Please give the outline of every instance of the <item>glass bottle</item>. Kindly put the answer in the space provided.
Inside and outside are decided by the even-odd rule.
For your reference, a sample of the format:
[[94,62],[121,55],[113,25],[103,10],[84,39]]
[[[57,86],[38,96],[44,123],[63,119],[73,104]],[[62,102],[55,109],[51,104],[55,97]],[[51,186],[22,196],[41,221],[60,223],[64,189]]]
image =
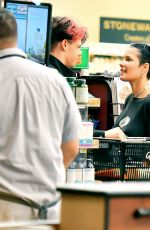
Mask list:
[[76,102],[79,104],[87,104],[88,102],[88,87],[86,83],[86,79],[76,79],[75,84],[76,82]]
[[72,90],[75,97],[76,89],[76,84],[75,83],[76,77],[66,77],[66,79]]

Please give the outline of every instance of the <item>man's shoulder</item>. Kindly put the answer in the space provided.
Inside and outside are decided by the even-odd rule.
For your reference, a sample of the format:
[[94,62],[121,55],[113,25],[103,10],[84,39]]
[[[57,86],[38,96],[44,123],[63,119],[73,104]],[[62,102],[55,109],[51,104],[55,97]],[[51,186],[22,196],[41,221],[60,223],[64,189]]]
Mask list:
[[47,66],[41,65],[37,63],[33,64],[35,65],[34,70],[35,68],[35,73],[37,73],[37,77],[42,78],[40,77],[45,77],[43,78],[47,79],[47,82],[51,82],[55,83],[59,85],[63,85],[63,88],[65,83],[66,85],[66,81],[65,77],[63,77],[57,69],[51,68]]
[[36,72],[40,74],[41,74],[42,71],[42,75],[47,75],[52,74],[55,78],[55,76],[58,77],[56,76],[61,76],[57,70],[53,68],[49,68],[49,67],[38,63],[33,61],[29,60],[26,59],[27,63],[26,64],[28,67],[29,69],[30,67],[31,71]]

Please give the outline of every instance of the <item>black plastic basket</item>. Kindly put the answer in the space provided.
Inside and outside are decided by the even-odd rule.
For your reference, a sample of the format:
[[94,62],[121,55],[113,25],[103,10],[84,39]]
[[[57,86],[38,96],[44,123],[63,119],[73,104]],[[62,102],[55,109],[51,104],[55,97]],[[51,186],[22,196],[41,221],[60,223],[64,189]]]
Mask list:
[[111,139],[99,138],[99,144],[100,142],[99,148],[98,150],[93,152],[93,161],[95,169],[95,180],[110,181],[150,181],[150,142],[149,140],[148,142],[146,138],[139,138],[131,139],[131,138],[126,141],[122,141],[116,140]]

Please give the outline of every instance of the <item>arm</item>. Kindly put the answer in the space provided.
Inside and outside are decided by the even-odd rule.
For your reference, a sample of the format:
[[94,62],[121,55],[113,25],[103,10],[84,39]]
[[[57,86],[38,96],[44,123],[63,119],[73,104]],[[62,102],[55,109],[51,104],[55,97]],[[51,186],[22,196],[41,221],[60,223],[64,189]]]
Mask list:
[[109,130],[105,131],[105,138],[111,138],[123,140],[126,140],[126,136],[122,130],[118,127],[114,128],[113,128]]
[[72,140],[68,141],[62,144],[61,147],[63,153],[64,165],[66,169],[69,165],[74,159],[77,155],[79,151],[79,142],[75,140]]
[[61,147],[63,155],[64,166],[67,168],[71,162],[72,162],[79,152],[79,137],[82,124],[81,116],[74,97],[68,84],[67,82],[67,86],[66,83],[63,88],[64,90],[66,86],[66,91],[65,90],[66,95],[67,105],[65,112],[64,119],[64,124],[62,136],[62,140]]
[[99,137],[112,138],[116,139],[125,140],[126,138],[126,136],[122,130],[118,127],[114,128],[111,129],[106,131],[102,130],[94,130],[93,135],[95,137]]

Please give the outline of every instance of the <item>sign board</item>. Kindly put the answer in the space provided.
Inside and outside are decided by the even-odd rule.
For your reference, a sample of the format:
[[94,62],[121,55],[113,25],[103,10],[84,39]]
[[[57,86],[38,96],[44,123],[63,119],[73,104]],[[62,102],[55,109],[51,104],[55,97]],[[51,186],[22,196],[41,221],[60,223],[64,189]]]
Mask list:
[[132,43],[150,43],[150,21],[148,20],[125,19],[121,18],[115,18],[101,17],[100,20],[100,42],[115,43],[129,44]]
[[89,47],[83,47],[79,48],[81,49],[81,59],[80,59],[78,64],[73,68],[78,69],[88,69],[89,67]]

